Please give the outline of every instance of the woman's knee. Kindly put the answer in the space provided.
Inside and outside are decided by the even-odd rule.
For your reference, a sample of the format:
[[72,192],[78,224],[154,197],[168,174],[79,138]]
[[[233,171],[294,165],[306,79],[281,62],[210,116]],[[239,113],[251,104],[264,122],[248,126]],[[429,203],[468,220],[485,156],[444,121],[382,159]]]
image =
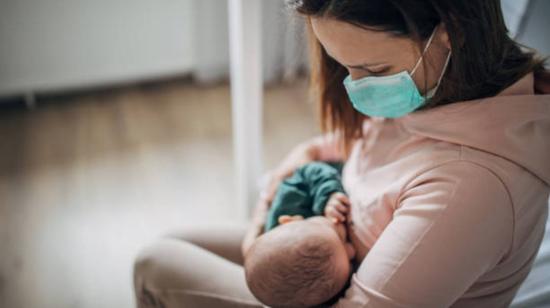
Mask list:
[[[187,242],[174,239],[162,239],[144,248],[137,257],[134,264],[134,285],[136,299],[139,307],[205,307],[220,306],[210,304],[222,301],[227,307],[259,307],[258,303],[246,286],[243,268],[209,251]],[[220,275],[228,280],[219,279]]]
[[161,239],[149,245],[142,249],[136,258],[134,264],[134,284],[146,285],[149,288],[159,290],[173,287],[176,282],[179,289],[186,286],[181,284],[186,280],[178,277],[185,274],[185,267],[188,263],[185,256],[186,252],[192,249],[192,244],[181,241],[170,239]]
[[151,279],[159,275],[155,269],[159,267],[160,254],[162,250],[159,250],[159,243],[155,242],[154,244],[147,246],[140,251],[136,258],[134,262],[133,274],[134,278],[134,284],[143,283],[146,279],[150,283]]
[[194,288],[193,281],[195,281],[196,272],[196,265],[193,260],[197,247],[189,243],[173,239],[162,239],[143,248],[135,259],[133,271],[134,289],[138,307],[167,307],[166,301],[168,300],[166,297],[169,291],[177,290],[184,293],[188,290]]
[[195,226],[186,228],[167,234],[165,238],[175,239],[195,245],[224,258],[237,264],[242,265],[243,261],[243,257],[241,253],[241,243],[246,232],[246,225],[240,225],[229,224],[225,225],[211,226],[206,225],[202,226]]

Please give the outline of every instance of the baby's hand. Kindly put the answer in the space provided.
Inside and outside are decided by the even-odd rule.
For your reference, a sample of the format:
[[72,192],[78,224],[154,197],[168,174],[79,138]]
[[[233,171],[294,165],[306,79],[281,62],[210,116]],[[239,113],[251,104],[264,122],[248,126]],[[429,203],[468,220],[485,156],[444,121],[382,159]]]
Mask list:
[[346,221],[346,217],[348,216],[350,203],[348,197],[344,193],[338,192],[334,192],[330,197],[328,201],[324,211],[324,215],[335,223],[341,223]]
[[285,224],[294,221],[304,220],[304,217],[300,215],[292,215],[294,216],[287,215],[283,215],[278,218],[278,223],[282,225],[283,224]]

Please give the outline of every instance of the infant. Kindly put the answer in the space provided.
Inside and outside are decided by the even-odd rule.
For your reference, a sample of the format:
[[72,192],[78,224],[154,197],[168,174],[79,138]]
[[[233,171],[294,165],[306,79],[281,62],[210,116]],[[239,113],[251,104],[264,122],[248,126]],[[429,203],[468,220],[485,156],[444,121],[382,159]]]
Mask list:
[[278,189],[269,211],[265,228],[266,232],[257,239],[246,254],[244,264],[247,283],[252,293],[263,303],[271,307],[311,307],[327,304],[338,298],[348,283],[352,271],[351,262],[356,252],[347,239],[345,223],[349,209],[349,202],[342,188],[340,176],[341,165],[318,162],[314,162],[297,169],[291,177],[282,182]]

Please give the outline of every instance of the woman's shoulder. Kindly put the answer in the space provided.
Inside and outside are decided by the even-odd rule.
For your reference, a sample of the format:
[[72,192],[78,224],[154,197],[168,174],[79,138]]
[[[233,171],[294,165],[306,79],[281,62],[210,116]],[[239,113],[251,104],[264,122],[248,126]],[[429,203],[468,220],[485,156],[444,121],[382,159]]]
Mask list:
[[[504,228],[509,230],[511,242],[510,251],[515,251],[528,239],[532,240],[538,236],[544,223],[541,217],[547,216],[549,188],[544,181],[520,166],[501,157],[497,157],[493,154],[462,146],[460,158],[443,162],[423,170],[401,187],[401,193],[398,200],[396,213],[411,205],[420,204],[427,201],[446,210],[452,206],[470,213],[472,219],[482,216],[487,217],[484,222],[487,226],[494,225],[500,225]],[[459,216],[447,215],[445,219],[455,219]],[[431,202],[432,198],[440,202]]]
[[[465,203],[478,203],[480,199],[484,199],[490,207],[511,207],[512,203],[508,186],[499,175],[491,168],[477,161],[462,159],[455,159],[430,166],[419,172],[406,183],[402,187],[398,203],[404,204],[409,198],[431,194],[441,194],[443,198],[447,200],[445,205],[452,202]],[[498,205],[489,201],[498,199]]]
[[441,144],[437,148],[433,148],[424,153],[423,158],[424,163],[419,165],[418,169],[408,177],[407,181],[403,183],[400,191],[404,192],[427,182],[445,182],[454,183],[454,187],[460,186],[470,192],[466,195],[461,197],[464,201],[468,198],[476,198],[488,194],[492,191],[501,190],[506,197],[513,212],[517,212],[526,206],[530,206],[535,199],[547,199],[550,188],[544,181],[522,166],[501,156],[463,145]]

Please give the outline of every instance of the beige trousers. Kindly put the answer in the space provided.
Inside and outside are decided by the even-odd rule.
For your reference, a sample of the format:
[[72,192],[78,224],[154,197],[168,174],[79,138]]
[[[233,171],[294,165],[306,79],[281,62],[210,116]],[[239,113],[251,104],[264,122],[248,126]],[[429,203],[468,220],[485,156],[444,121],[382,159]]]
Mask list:
[[210,307],[263,307],[251,293],[246,284],[242,263],[243,259],[241,253],[240,246],[246,231],[246,226],[213,227],[195,228],[181,231],[168,236],[143,249],[137,258],[134,265],[134,284],[137,306],[141,308],[150,307],[175,308],[194,307],[192,308]]

